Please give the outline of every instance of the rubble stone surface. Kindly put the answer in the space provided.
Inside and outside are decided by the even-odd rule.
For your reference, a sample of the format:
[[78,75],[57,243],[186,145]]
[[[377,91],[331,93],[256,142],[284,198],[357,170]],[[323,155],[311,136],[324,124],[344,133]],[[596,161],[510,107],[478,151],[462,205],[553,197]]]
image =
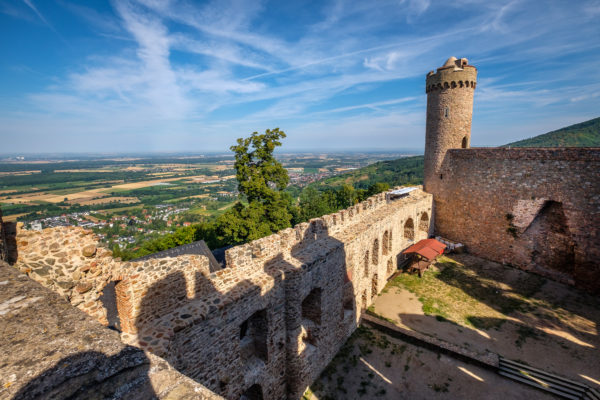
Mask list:
[[73,307],[57,294],[43,287],[7,264],[0,262],[0,399],[96,399],[111,398],[134,399],[172,399],[177,398],[200,399],[222,399],[200,384],[173,369],[167,362],[138,348],[122,343],[117,332],[105,328],[84,313]]

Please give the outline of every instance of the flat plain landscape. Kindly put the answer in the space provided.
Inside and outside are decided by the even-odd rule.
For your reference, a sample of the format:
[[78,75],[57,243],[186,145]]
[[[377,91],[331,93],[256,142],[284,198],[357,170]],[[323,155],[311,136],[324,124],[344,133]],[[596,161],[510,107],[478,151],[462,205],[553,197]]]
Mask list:
[[[231,207],[238,199],[237,182],[233,165],[233,154],[207,155],[181,155],[124,156],[118,157],[87,156],[76,159],[53,159],[43,156],[0,159],[0,205],[5,221],[21,221],[29,228],[37,229],[65,225],[78,225],[94,230],[109,245],[119,244],[123,248],[136,248],[141,243],[170,233],[179,227],[214,219]],[[359,169],[377,162],[402,157],[401,153],[358,153],[324,154],[301,153],[278,155],[279,159],[287,170],[290,178],[290,184],[287,190],[294,199],[309,184]]]

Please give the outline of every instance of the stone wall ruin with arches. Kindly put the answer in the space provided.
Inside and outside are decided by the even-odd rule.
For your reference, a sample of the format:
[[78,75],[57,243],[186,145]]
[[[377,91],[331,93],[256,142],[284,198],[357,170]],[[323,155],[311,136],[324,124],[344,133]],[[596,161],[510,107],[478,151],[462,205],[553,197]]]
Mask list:
[[[361,311],[367,308],[396,270],[402,251],[416,241],[428,237],[429,231],[415,229],[414,222],[432,214],[432,196],[419,189],[400,199],[393,200],[385,192],[347,209],[289,228],[267,237],[226,250],[226,269],[212,272],[206,256],[190,255],[125,263],[112,257],[111,252],[99,246],[97,236],[80,228],[54,228],[41,231],[20,231],[17,237],[19,258],[15,266],[41,284],[53,290],[104,325],[121,330],[121,341],[163,358],[178,371],[216,394],[228,398],[248,397],[269,399],[298,398],[328,364],[359,323]],[[413,227],[409,235],[404,234],[407,223]]]

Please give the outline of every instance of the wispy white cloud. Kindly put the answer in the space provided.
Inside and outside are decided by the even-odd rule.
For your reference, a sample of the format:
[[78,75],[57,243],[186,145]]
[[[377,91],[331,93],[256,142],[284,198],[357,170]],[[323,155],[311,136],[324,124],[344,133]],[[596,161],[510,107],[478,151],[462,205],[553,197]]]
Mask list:
[[[358,147],[369,141],[360,138],[366,129],[391,138],[399,130],[412,132],[403,144],[422,142],[414,132],[424,127],[424,73],[440,65],[450,55],[470,57],[481,71],[476,97],[476,114],[495,122],[494,109],[523,115],[517,108],[530,109],[533,116],[562,107],[565,114],[583,116],[598,105],[597,87],[588,83],[600,80],[599,72],[590,66],[597,64],[600,45],[593,40],[600,30],[591,17],[599,5],[598,1],[587,1],[579,7],[569,7],[554,1],[550,6],[527,0],[490,2],[482,0],[458,0],[433,4],[428,0],[383,0],[375,7],[368,3],[333,0],[314,10],[305,18],[296,4],[269,4],[261,1],[217,0],[202,4],[185,0],[114,0],[112,17],[83,6],[64,5],[101,36],[120,39],[118,49],[108,58],[101,53],[89,55],[46,86],[23,98],[30,105],[26,132],[33,132],[35,125],[59,126],[62,120],[68,132],[93,124],[95,130],[122,137],[125,132],[144,132],[156,146],[173,145],[162,140],[160,128],[182,139],[200,135],[215,140],[212,146],[225,146],[233,135],[285,123],[294,131],[309,140],[318,140],[319,136],[354,137],[350,143]],[[13,108],[0,114],[0,136],[19,125]],[[22,1],[42,22],[47,23],[31,0]],[[284,14],[280,22],[272,14],[274,9]],[[583,63],[570,62],[574,56]]]
[[55,30],[54,28],[39,11],[35,5],[33,4],[32,0],[23,0],[23,1],[38,17],[41,21],[53,30]]
[[65,44],[69,45],[69,44],[64,38],[55,28],[38,9],[35,5],[32,0],[23,0],[24,4],[32,10],[40,20],[58,36]]

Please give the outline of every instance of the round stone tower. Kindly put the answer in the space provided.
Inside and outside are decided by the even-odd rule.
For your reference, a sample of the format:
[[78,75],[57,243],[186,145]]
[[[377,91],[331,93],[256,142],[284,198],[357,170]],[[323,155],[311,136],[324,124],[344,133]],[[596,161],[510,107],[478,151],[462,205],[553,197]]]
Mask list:
[[476,86],[477,69],[468,63],[466,58],[458,59],[451,56],[442,67],[428,73],[426,79],[427,107],[424,176],[424,190],[433,193],[438,182],[444,177],[440,170],[447,150],[454,148],[466,148],[470,147],[470,141],[474,91]]

